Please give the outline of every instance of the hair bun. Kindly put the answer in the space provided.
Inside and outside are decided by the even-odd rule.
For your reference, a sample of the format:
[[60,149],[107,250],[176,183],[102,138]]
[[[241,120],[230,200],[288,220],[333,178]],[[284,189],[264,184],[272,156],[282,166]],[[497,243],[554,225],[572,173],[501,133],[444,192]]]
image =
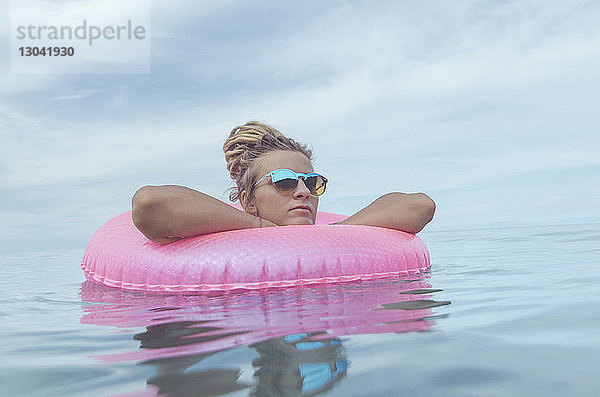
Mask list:
[[230,133],[228,138],[223,145],[223,149],[228,170],[232,179],[237,180],[241,175],[241,166],[244,161],[244,155],[255,147],[260,145],[265,137],[272,137],[276,138],[282,136],[280,132],[274,128],[256,121],[251,121],[243,125],[235,127]]

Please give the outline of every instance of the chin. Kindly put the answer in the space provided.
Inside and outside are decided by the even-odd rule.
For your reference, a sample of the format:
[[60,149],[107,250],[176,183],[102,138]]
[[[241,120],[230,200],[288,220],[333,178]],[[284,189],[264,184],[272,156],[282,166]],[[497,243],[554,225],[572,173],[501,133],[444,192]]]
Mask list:
[[285,225],[314,225],[315,221],[311,218],[305,217],[294,217],[290,219],[288,219],[285,223]]

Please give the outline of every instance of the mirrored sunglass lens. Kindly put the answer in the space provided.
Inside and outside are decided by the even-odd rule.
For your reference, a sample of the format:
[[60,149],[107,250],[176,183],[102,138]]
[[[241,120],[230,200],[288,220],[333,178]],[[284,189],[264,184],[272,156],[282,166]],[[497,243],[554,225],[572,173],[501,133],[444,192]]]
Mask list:
[[298,179],[286,178],[274,182],[276,188],[282,191],[289,191],[293,190],[297,187],[298,181]]
[[320,176],[311,176],[307,178],[305,182],[307,187],[311,193],[312,194],[317,196],[322,195],[325,191],[326,184],[322,177]]

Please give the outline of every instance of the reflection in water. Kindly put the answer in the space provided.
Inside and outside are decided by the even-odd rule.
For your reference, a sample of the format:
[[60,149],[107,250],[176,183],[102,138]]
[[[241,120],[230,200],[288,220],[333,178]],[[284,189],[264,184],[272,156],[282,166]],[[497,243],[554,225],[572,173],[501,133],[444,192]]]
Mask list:
[[[312,396],[329,389],[345,376],[348,366],[341,340],[337,338],[322,338],[323,332],[313,332],[287,335],[283,337],[269,339],[249,346],[259,354],[259,358],[253,360],[255,385],[239,382],[240,370],[236,368],[218,368],[198,369],[195,365],[216,352],[142,361],[141,365],[151,365],[156,368],[156,375],[148,379],[147,383],[156,394],[172,396],[209,396],[220,395],[251,387],[251,396]],[[183,321],[148,327],[147,331],[133,336],[141,343],[140,347],[152,349],[207,341],[219,335],[205,338],[202,334],[217,330],[213,327],[196,326],[202,323],[187,322]]]
[[253,366],[258,368],[254,373],[258,381],[251,395],[256,396],[307,396],[314,395],[330,389],[345,376],[348,366],[341,340],[337,338],[311,340],[311,336],[319,333],[301,333],[273,339],[250,346],[259,353],[260,357],[252,362]]
[[386,303],[381,305],[383,307],[373,310],[388,310],[392,309],[415,310],[426,309],[450,304],[450,301],[437,301],[424,299],[422,300],[399,302]]
[[[225,394],[249,387],[237,382],[241,372],[236,368],[225,368],[197,370],[192,367],[216,352],[196,354],[142,361],[141,365],[150,365],[156,368],[156,375],[148,379],[147,383],[156,394],[163,396],[211,396]],[[140,341],[140,348],[151,349],[160,349],[200,343],[209,343],[218,339],[227,337],[238,333],[228,333],[218,327],[205,326],[206,321],[176,321],[168,323],[148,326],[145,332],[134,335],[133,339]]]
[[[147,393],[172,396],[197,395],[218,395],[244,389],[254,396],[298,395],[315,395],[330,389],[345,376],[349,363],[340,337],[373,333],[428,331],[437,317],[431,309],[451,302],[433,300],[431,294],[442,290],[433,289],[425,280],[407,280],[401,282],[377,281],[269,291],[255,291],[217,296],[188,295],[152,296],[116,290],[86,282],[82,284],[81,298],[85,303],[81,322],[125,329],[145,327],[132,337],[141,343],[137,350],[97,357],[105,362],[132,361],[155,368],[156,374],[147,380]],[[209,357],[245,345],[259,356],[251,361],[253,374],[243,373],[239,362],[214,367],[200,362]]]
[[202,326],[207,321],[176,321],[174,322],[161,324],[152,326],[148,326],[145,333],[134,335],[133,339],[141,341],[141,348],[163,348],[193,344],[210,342],[218,339],[240,334],[245,333],[240,331],[236,332],[227,332],[218,327]]
[[[197,354],[143,361],[139,364],[155,366],[156,370],[156,375],[148,379],[147,383],[158,395],[175,396],[211,396],[225,394],[249,387],[237,382],[241,372],[236,368],[226,369],[220,369],[190,370],[191,367],[208,357],[217,352]],[[145,332],[134,335],[133,339],[140,341],[140,348],[151,349],[161,349],[201,343],[208,343],[235,335],[241,334],[244,332],[228,332],[221,327],[207,326],[208,321],[175,321],[167,323],[147,326]],[[150,309],[154,312],[161,312],[166,311],[161,309]],[[177,310],[172,307],[168,310]]]

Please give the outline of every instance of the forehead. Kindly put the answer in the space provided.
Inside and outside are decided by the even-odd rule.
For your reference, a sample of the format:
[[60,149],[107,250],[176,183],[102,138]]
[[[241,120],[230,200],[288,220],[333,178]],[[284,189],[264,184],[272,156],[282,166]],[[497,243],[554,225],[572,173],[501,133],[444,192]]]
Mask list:
[[264,174],[273,170],[283,168],[291,169],[296,172],[304,173],[308,173],[313,171],[312,165],[306,156],[300,152],[288,151],[274,151],[269,153],[264,157],[260,159],[257,169],[257,173],[259,177]]

